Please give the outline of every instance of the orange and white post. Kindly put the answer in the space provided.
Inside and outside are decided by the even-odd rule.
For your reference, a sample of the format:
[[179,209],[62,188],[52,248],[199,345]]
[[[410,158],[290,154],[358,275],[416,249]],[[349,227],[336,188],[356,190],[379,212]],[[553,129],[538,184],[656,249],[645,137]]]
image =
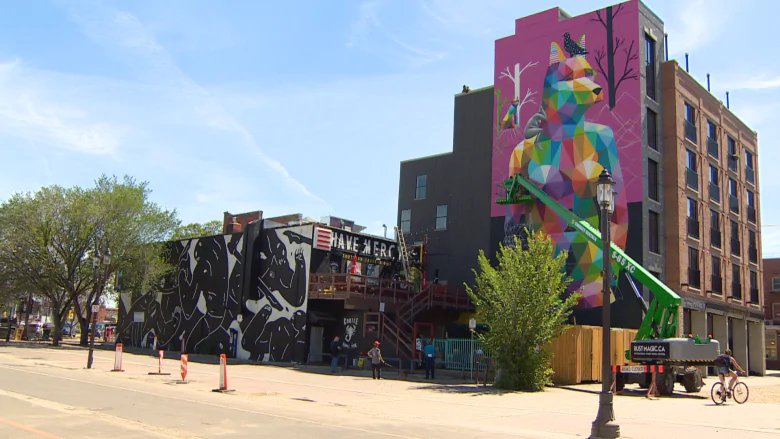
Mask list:
[[122,366],[122,362],[123,344],[121,343],[116,343],[115,352],[114,369],[113,367],[112,372],[123,372]]
[[181,380],[176,383],[184,384],[188,382],[186,379],[188,370],[188,354],[181,354],[181,365],[180,369],[181,375]]
[[219,368],[219,389],[213,389],[214,392],[229,392],[233,390],[228,388],[227,371],[227,363],[225,354],[220,354],[219,359],[220,363]]
[[149,372],[149,375],[170,375],[170,373],[164,372],[162,372],[162,366],[164,355],[164,350],[158,350],[158,371],[156,372]]

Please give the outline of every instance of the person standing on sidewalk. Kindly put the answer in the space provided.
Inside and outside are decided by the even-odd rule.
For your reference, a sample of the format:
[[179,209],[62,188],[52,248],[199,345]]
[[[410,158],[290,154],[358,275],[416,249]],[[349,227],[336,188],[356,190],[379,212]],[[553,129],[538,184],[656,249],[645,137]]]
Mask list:
[[374,346],[368,351],[368,355],[371,360],[372,374],[372,379],[381,379],[381,366],[384,360],[381,354],[380,346],[380,342],[378,340],[374,342]]
[[340,338],[336,335],[330,345],[331,361],[330,369],[332,373],[336,373],[337,368],[340,357],[340,353],[342,348],[339,342]]
[[435,363],[436,349],[434,344],[434,340],[432,337],[428,342],[424,348],[425,364],[426,375],[425,378],[435,379]]

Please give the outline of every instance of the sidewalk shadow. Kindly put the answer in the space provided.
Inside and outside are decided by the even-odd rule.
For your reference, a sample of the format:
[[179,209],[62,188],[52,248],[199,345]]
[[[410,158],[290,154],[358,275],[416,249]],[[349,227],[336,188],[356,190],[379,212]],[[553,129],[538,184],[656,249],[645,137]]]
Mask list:
[[468,394],[472,396],[476,396],[488,394],[493,395],[502,395],[508,393],[516,393],[512,391],[500,389],[490,386],[485,387],[481,385],[469,384],[429,384],[414,387],[413,390],[431,390],[443,393],[458,394]]
[[[647,397],[647,389],[634,389],[624,388],[623,390],[614,394],[616,396],[639,397]],[[658,398],[688,399],[706,399],[710,398],[706,395],[691,393],[680,393],[676,392],[671,395],[665,396],[661,396]],[[593,390],[580,388],[569,386],[555,386],[558,388],[571,391],[594,394],[596,395],[600,394],[600,390]]]

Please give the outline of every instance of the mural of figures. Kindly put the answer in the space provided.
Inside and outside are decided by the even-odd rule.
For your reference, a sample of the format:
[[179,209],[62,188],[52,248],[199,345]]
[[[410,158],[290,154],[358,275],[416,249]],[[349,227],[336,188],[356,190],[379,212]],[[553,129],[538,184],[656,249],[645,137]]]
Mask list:
[[245,355],[252,359],[264,361],[303,361],[305,350],[306,309],[309,271],[311,256],[313,225],[266,229],[255,244],[255,251],[259,255],[255,260],[259,261],[258,267],[253,267],[250,292],[243,305],[246,311],[240,327],[241,337],[240,356]]
[[171,261],[175,267],[168,281],[160,291],[133,297],[132,292],[120,295],[120,313],[118,333],[122,341],[131,345],[147,347],[155,336],[160,347],[177,350],[184,344],[186,352],[212,354],[225,353],[239,358],[278,362],[301,361],[305,353],[306,307],[313,226],[298,226],[263,230],[249,248],[255,255],[248,279],[244,275],[244,234],[235,234],[198,238],[170,243]]
[[[183,343],[187,352],[208,353],[230,353],[232,348],[230,328],[238,315],[242,281],[242,259],[241,252],[243,244],[242,234],[234,234],[191,239],[170,243],[170,252],[174,269],[169,279],[160,291],[142,295],[133,301],[131,292],[120,295],[120,318],[119,331],[124,342],[147,347],[149,340],[156,336],[160,347],[179,350]],[[137,317],[143,315],[142,323]]]
[[[603,49],[598,48],[591,54],[585,42],[592,40],[604,41],[608,31],[599,23],[599,11],[560,21],[556,9],[532,17],[537,21],[550,20],[550,26],[532,41],[522,40],[516,35],[496,42],[496,93],[493,182],[497,184],[519,172],[541,186],[546,193],[598,228],[599,209],[596,200],[596,182],[602,170],[608,169],[616,182],[616,207],[611,219],[612,241],[625,249],[629,227],[629,204],[642,202],[642,135],[639,81],[630,73],[638,71],[639,65],[634,50],[639,33],[636,1],[621,5],[621,15],[610,21],[609,38],[617,38],[626,50],[624,62],[628,73],[616,79],[621,82],[619,90],[593,67],[602,64]],[[544,230],[555,242],[557,251],[569,251],[567,270],[573,281],[568,290],[582,293],[581,307],[588,308],[602,306],[602,252],[579,233],[567,229],[566,222],[540,202],[530,204],[493,207],[492,216],[505,216],[505,243],[511,243],[513,235],[521,235],[524,228]],[[621,94],[607,97],[608,92]],[[521,84],[526,87],[523,97]]]

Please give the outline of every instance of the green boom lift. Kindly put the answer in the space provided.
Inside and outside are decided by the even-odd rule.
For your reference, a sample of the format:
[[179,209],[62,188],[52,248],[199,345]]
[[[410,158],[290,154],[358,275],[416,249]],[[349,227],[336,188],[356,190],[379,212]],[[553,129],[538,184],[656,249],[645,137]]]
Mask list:
[[[709,365],[719,353],[718,341],[707,338],[702,340],[697,337],[676,338],[678,327],[678,312],[681,302],[681,297],[630,257],[614,243],[610,242],[611,259],[619,267],[619,271],[625,274],[644,310],[645,315],[639,327],[635,340],[631,343],[631,351],[626,353],[627,358],[644,365],[665,365],[665,371],[658,386],[659,390],[662,394],[671,394],[675,382],[680,381],[689,392],[698,392],[702,386],[701,373],[694,366]],[[600,231],[564,207],[535,184],[518,173],[503,182],[507,197],[496,200],[497,204],[521,204],[539,201],[551,209],[567,222],[570,227],[579,232],[603,251],[602,237]],[[626,383],[635,382],[643,386],[649,384],[649,375],[643,366],[636,367],[624,366],[617,372],[616,383],[619,390]],[[648,307],[632,280],[638,281],[652,292],[652,299]]]

